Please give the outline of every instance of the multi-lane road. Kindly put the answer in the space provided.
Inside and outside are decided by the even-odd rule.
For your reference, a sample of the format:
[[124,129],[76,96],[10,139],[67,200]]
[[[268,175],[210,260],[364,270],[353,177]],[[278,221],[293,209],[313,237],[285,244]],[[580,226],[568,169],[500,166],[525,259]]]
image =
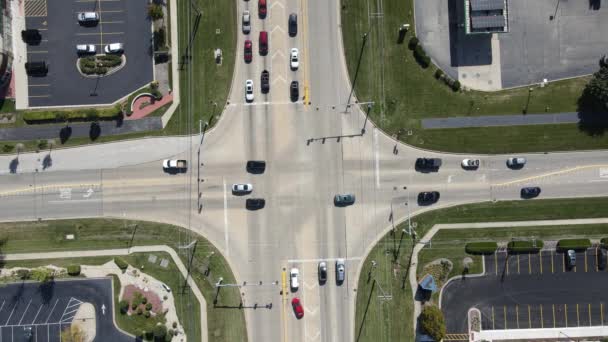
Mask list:
[[[529,163],[521,170],[509,170],[505,164],[506,156],[477,156],[482,164],[477,171],[464,171],[459,164],[464,156],[423,151],[396,142],[368,122],[365,134],[360,134],[366,117],[357,106],[345,111],[350,87],[342,50],[338,2],[317,0],[277,0],[269,3],[268,15],[264,20],[257,18],[257,1],[239,1],[239,13],[248,8],[252,14],[253,62],[244,64],[242,47],[247,36],[239,34],[237,62],[230,102],[216,126],[202,138],[159,138],[53,151],[53,166],[44,171],[40,165],[43,154],[21,154],[16,174],[8,174],[8,166],[14,157],[0,157],[0,164],[7,165],[7,173],[0,176],[0,214],[3,221],[79,217],[121,217],[173,223],[198,231],[216,245],[230,262],[239,281],[264,285],[241,287],[245,305],[273,304],[271,309],[246,310],[246,317],[250,341],[352,341],[354,337],[354,314],[358,267],[375,240],[394,223],[423,210],[462,203],[519,198],[519,188],[535,184],[543,189],[542,198],[608,195],[608,151],[525,155]],[[172,175],[163,172],[159,160],[171,156],[189,158],[189,173]],[[283,271],[298,266],[302,275],[297,293],[281,296]],[[414,170],[415,159],[422,156],[443,158],[443,165],[437,173],[421,173]],[[429,207],[419,207],[415,200],[419,191],[441,191],[440,202]],[[346,258],[347,278],[341,286],[334,284],[334,262],[336,258]],[[355,193],[357,200],[354,206],[338,208],[333,205],[333,195],[347,192]],[[264,58],[257,53],[257,36],[262,29],[270,33],[269,54]],[[245,162],[251,159],[267,160],[267,169],[262,175],[246,173]],[[318,260],[328,260],[330,280],[323,286],[318,285],[316,269]],[[253,195],[235,196],[229,191],[232,183],[253,183]],[[255,211],[245,210],[245,200],[248,196],[266,198],[266,208]],[[305,316],[299,321],[294,316],[288,301],[296,295],[303,301]],[[270,94],[261,94],[259,85],[260,75],[263,69],[271,71]],[[287,35],[287,17],[293,12],[298,14],[298,35],[294,38]],[[292,46],[300,49],[300,69],[290,71],[288,56]],[[251,103],[245,102],[244,85],[247,78],[255,81],[255,100]],[[300,81],[300,101],[290,102],[288,86],[292,79]]]

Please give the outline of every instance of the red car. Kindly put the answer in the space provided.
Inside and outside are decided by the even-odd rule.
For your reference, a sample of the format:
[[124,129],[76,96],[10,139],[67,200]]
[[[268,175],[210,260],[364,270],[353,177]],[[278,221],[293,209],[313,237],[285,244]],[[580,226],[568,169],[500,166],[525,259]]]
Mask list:
[[246,63],[248,63],[252,61],[252,44],[251,40],[245,40],[244,47],[244,59]]
[[265,0],[258,0],[258,7],[259,17],[261,18],[265,18],[267,14],[267,1]]
[[292,306],[297,319],[301,319],[304,315],[304,310],[302,306],[299,298],[295,297],[292,300]]

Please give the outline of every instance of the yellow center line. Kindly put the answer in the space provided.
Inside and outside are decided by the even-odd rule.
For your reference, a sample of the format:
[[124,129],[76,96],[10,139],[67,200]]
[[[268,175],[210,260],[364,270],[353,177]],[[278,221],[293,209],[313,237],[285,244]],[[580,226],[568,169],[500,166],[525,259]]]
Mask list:
[[595,165],[578,166],[571,168],[562,170],[550,172],[544,174],[533,176],[528,177],[516,180],[506,182],[502,183],[497,183],[491,185],[493,186],[504,186],[511,185],[519,183],[527,182],[533,180],[545,177],[559,175],[576,171],[587,169],[597,168],[604,167],[608,167],[608,164],[597,164]]
[[286,276],[286,272],[284,269],[282,272],[282,293],[283,301],[282,310],[283,332],[283,342],[287,341],[287,332],[286,311],[287,297]]
[[543,309],[542,303],[540,306],[540,311],[541,325],[541,329],[545,328],[544,327]]
[[531,328],[531,309],[529,304],[528,307],[528,312],[529,324],[529,328]]
[[310,96],[308,78],[307,67],[307,63],[309,63],[307,41],[308,32],[307,13],[307,0],[301,0],[302,23],[303,27],[302,33],[303,39],[302,38],[303,44],[302,43],[303,55],[303,59],[302,63],[304,78],[304,105],[307,106],[310,101]]
[[539,251],[539,258],[540,274],[544,273],[543,272],[542,256],[542,251]]
[[555,309],[555,305],[553,304],[552,304],[553,320],[553,326],[555,329],[556,325]]
[[589,326],[592,326],[592,322],[591,309],[591,305],[589,302],[588,307],[588,312],[589,322]]

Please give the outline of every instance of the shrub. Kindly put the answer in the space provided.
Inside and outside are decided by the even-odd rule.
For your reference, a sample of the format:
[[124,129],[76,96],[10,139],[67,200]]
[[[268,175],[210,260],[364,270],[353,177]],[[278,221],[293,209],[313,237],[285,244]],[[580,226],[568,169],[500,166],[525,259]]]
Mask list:
[[563,239],[558,241],[557,248],[559,250],[567,250],[569,249],[580,250],[589,248],[591,245],[591,243],[589,239]]
[[19,279],[26,280],[30,278],[31,276],[31,271],[27,269],[20,269],[16,271],[16,274]]
[[80,274],[81,270],[81,266],[79,265],[70,265],[67,267],[67,271],[69,275],[73,276],[77,276]]
[[465,247],[465,251],[470,254],[491,254],[495,252],[497,248],[497,243],[495,242],[470,242],[472,243],[467,243]]
[[531,252],[535,253],[539,251],[544,245],[543,240],[537,240],[533,241],[510,241],[507,246],[509,253],[522,253]]
[[455,92],[460,90],[461,89],[461,85],[459,81],[458,80],[454,81],[454,82],[451,87],[454,92],[455,90]]
[[48,145],[48,141],[46,139],[42,139],[37,141],[37,145],[38,149],[46,149]]
[[607,246],[608,244],[608,238],[602,238],[600,241],[602,246]]
[[145,309],[149,311],[152,310],[152,306],[153,307],[152,303],[146,303],[145,308]]
[[156,325],[153,330],[154,339],[158,341],[163,341],[165,337],[167,334],[167,329],[165,325],[163,324],[159,324],[161,325]]
[[419,42],[418,38],[414,36],[414,37],[411,38],[408,43],[408,48],[411,50],[413,50],[418,46]]
[[446,330],[443,314],[439,308],[435,306],[425,306],[422,311],[420,315],[420,319],[421,327],[425,332],[435,340],[439,341],[445,338]]
[[143,314],[143,310],[141,308],[137,308],[137,312],[136,310],[137,315],[142,315]]
[[144,315],[146,318],[150,318],[151,317],[151,313],[148,311],[147,310],[144,314]]
[[41,267],[43,268],[38,268],[33,270],[31,274],[32,279],[42,283],[45,283],[53,281],[54,277],[53,270],[50,269],[45,267]]
[[150,4],[148,7],[148,14],[151,19],[155,20],[162,19],[164,16],[163,9],[162,11],[162,6],[157,4]]
[[147,297],[143,296],[141,302],[143,304],[148,304],[148,302]]
[[155,100],[161,100],[163,96],[161,92],[157,89],[152,89],[151,92],[152,95],[154,96]]
[[125,300],[121,300],[119,303],[119,307],[120,311],[122,314],[126,314],[128,311],[129,307],[129,303]]
[[2,151],[6,153],[10,152],[14,149],[14,145],[10,144],[4,144],[2,148]]
[[173,329],[176,329],[178,325],[177,322],[174,321],[172,324]]
[[134,302],[132,302],[131,307],[132,310],[136,310],[138,306],[139,305]]
[[175,336],[177,335],[177,331],[176,333],[173,329],[169,329],[168,332],[168,336]]
[[434,75],[436,79],[442,79],[440,78],[444,77],[444,72],[440,69],[438,69],[436,70]]
[[165,50],[166,46],[166,31],[164,27],[160,27],[157,31],[154,31],[153,35],[154,45],[156,50]]
[[115,257],[114,260],[115,264],[123,271],[127,269],[129,264],[122,258],[120,257]]
[[[66,111],[31,111],[23,114],[23,120],[30,124],[49,122],[59,122],[72,121],[87,120],[87,111],[79,110],[68,110]],[[120,112],[115,106],[110,108],[100,109],[95,109],[99,119],[114,119],[119,116]]]
[[417,45],[414,50],[414,56],[416,60],[421,67],[426,68],[430,65],[430,59],[426,54],[424,50],[421,45]]

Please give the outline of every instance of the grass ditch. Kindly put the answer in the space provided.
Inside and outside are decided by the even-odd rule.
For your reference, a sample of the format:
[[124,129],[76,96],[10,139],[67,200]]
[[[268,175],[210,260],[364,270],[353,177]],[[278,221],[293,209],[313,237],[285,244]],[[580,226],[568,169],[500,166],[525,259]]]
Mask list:
[[[64,220],[33,222],[0,223],[0,237],[4,242],[0,247],[2,253],[65,251],[123,248],[134,246],[157,245],[160,241],[178,251],[178,247],[195,238],[198,242],[192,261],[192,276],[207,301],[207,320],[209,332],[209,341],[247,341],[247,336],[243,310],[238,309],[241,299],[239,290],[234,288],[225,288],[216,296],[215,283],[220,276],[227,283],[235,283],[235,279],[228,264],[221,254],[214,246],[201,236],[176,226],[142,221],[129,221],[110,219],[87,219],[85,220]],[[193,297],[181,302],[185,314],[181,318],[182,324],[194,327],[197,321]],[[178,277],[171,273],[173,280],[159,276],[159,280],[165,281],[170,286],[177,283]],[[123,258],[136,266],[144,262],[136,259],[129,261],[131,256]],[[189,261],[183,253],[179,256],[186,265]],[[74,240],[64,239],[69,233],[75,236]],[[73,263],[72,259],[66,259],[64,266]],[[214,305],[214,298],[217,298],[217,305]],[[149,270],[148,263],[145,270]],[[231,310],[225,308],[236,308]]]

